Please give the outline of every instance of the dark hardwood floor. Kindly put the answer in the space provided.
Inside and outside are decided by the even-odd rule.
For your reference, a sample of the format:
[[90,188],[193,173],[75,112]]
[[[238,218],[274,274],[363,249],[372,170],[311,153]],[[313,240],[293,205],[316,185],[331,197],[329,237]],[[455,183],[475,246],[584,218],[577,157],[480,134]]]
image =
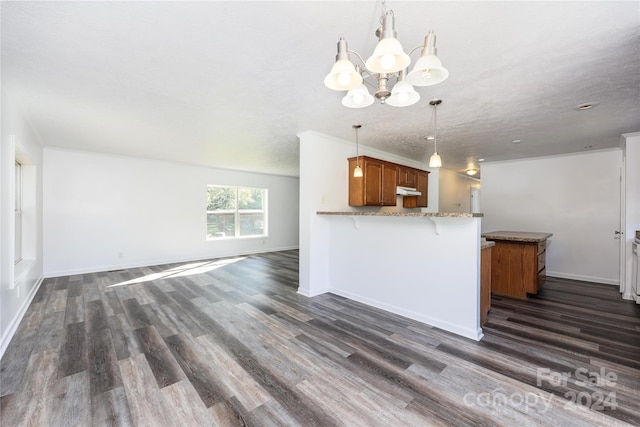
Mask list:
[[494,297],[483,341],[475,342],[429,326],[330,294],[309,298],[297,295],[298,251],[290,251],[251,256],[81,275],[44,280],[0,363],[1,426],[89,426],[130,425],[141,426],[268,425],[329,426],[423,426],[434,425],[539,426],[640,425],[640,307],[622,299],[614,286],[549,278],[539,295],[524,301]]

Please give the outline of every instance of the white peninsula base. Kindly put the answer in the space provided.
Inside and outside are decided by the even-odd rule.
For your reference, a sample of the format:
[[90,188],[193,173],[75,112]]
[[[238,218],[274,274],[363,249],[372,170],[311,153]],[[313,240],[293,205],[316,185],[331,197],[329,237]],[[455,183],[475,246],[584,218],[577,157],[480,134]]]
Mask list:
[[309,270],[300,281],[299,293],[309,297],[329,292],[423,322],[474,340],[479,340],[483,337],[480,325],[480,214],[416,213],[412,214],[351,212],[318,212],[317,231],[307,254],[300,255],[309,257]]

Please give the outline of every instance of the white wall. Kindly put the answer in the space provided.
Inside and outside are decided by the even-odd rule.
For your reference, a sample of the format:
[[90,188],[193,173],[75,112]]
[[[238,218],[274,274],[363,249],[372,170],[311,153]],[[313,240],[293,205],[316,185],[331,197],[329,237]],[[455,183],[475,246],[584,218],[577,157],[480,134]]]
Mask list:
[[[42,147],[38,136],[33,132],[15,101],[6,90],[2,88],[2,110],[1,119],[2,125],[0,159],[0,228],[1,232],[0,247],[0,357],[2,356],[27,308],[42,281],[42,264],[43,260],[42,245]],[[14,164],[17,157],[24,165],[26,198],[23,207],[23,261],[14,266]]]
[[447,169],[441,169],[439,176],[439,208],[442,212],[459,213],[471,213],[471,189],[480,187],[479,180],[468,177]]
[[[198,167],[182,164],[119,156],[47,148],[44,152],[44,275],[49,277],[130,267],[298,248],[298,210],[299,178]],[[251,238],[220,240],[206,240],[206,184],[249,186],[269,188],[269,236],[265,238]]]
[[608,150],[553,157],[506,162],[482,163],[482,210],[485,215],[482,226],[482,232],[501,230],[534,231],[554,233],[549,241],[546,255],[547,275],[574,279],[613,284],[619,284],[619,240],[615,239],[614,231],[620,230],[620,180],[622,153],[619,149]]

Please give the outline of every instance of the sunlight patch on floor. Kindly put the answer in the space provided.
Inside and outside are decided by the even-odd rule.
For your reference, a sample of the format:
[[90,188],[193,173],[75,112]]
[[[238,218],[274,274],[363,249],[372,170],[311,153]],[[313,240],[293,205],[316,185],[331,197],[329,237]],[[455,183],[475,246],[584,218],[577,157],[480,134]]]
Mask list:
[[160,279],[189,276],[203,274],[226,266],[237,262],[246,259],[246,257],[239,257],[210,261],[189,263],[174,267],[161,272],[154,273],[108,286],[109,288],[127,285],[142,283]]

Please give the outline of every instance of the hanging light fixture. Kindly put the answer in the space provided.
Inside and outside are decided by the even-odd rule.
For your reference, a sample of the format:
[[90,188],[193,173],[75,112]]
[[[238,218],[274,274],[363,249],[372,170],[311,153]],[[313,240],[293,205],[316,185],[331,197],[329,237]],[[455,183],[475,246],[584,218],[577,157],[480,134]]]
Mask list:
[[358,133],[358,129],[362,127],[361,126],[360,124],[355,124],[351,126],[355,129],[356,151],[356,165],[354,169],[353,176],[354,177],[362,177],[363,173],[362,169],[359,164],[359,152]]
[[[386,11],[385,0],[382,0],[382,15],[380,19],[381,26],[375,33],[379,40],[373,53],[366,61],[356,52],[348,49],[347,42],[342,37],[338,40],[336,61],[329,74],[325,77],[324,82],[327,87],[334,90],[345,90],[349,91],[341,103],[350,108],[364,108],[374,103],[374,96],[383,104],[388,104],[395,107],[401,107],[413,105],[420,99],[420,95],[414,90],[413,86],[427,86],[436,84],[445,80],[449,74],[437,56],[435,44],[436,38],[434,31],[429,31],[423,44],[412,49],[408,55],[404,52],[395,30],[395,19],[393,10]],[[422,46],[422,54],[411,72],[407,74],[411,60],[409,56]],[[357,67],[351,61],[349,53],[354,54],[366,68]],[[372,97],[364,83],[374,86],[376,91]],[[369,77],[377,80],[375,86],[362,78]]]
[[434,152],[431,156],[429,162],[429,168],[440,168],[442,165],[441,157],[437,152],[437,106],[441,104],[443,100],[437,99],[433,99],[429,103],[434,109],[434,132],[433,136],[434,144]]

